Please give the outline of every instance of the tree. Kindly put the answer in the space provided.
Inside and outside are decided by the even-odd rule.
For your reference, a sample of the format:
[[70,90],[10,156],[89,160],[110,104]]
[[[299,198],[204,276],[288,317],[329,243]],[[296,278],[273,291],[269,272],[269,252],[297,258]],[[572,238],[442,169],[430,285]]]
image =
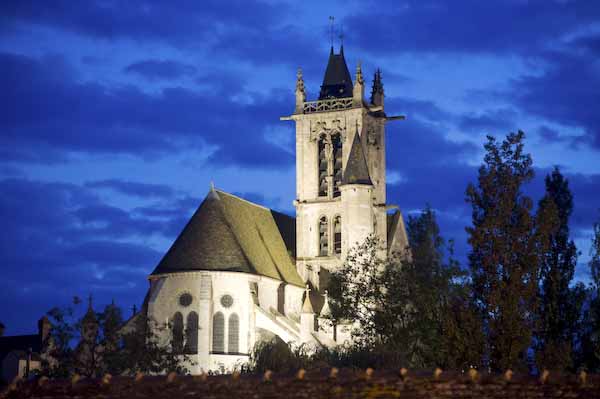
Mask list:
[[[63,308],[55,307],[47,312],[52,326],[50,330],[50,344],[46,354],[42,358],[42,374],[52,377],[59,378],[64,378],[72,374],[74,369],[73,352],[72,344],[77,334],[76,321],[74,318],[74,310],[73,306],[68,306]],[[75,296],[72,304],[77,305],[81,301]]]
[[145,373],[167,373],[173,371],[179,374],[189,374],[189,369],[185,366],[195,364],[191,356],[183,353],[169,344],[171,342],[172,326],[167,324],[157,322],[142,313],[133,321],[134,325],[129,331],[121,334],[121,347],[116,353],[114,364],[118,366],[113,372],[120,374],[134,374],[139,371]]
[[569,228],[568,221],[573,209],[573,198],[567,182],[557,167],[545,179],[546,192],[539,204],[540,211],[544,209],[557,214],[558,224],[554,232],[550,235],[548,250],[542,254],[540,268],[541,283],[539,296],[540,300],[538,333],[536,337],[536,362],[539,369],[548,369],[563,370],[573,367],[573,350],[575,346],[575,338],[580,325],[581,308],[583,303],[585,291],[581,284],[570,287],[574,274],[578,255],[576,246],[569,236]]
[[473,298],[482,318],[487,336],[487,355],[491,369],[498,371],[510,368],[524,368],[527,363],[527,352],[531,345],[535,322],[539,276],[539,258],[546,249],[549,235],[557,223],[556,212],[549,208],[543,208],[536,218],[532,213],[532,200],[521,192],[522,186],[533,178],[532,160],[530,155],[524,153],[523,132],[510,133],[500,145],[491,135],[485,145],[486,152],[483,165],[479,168],[478,185],[469,184],[466,194],[467,200],[472,206],[472,226],[466,228],[471,251],[468,256],[473,288]]
[[[428,207],[418,216],[409,218],[407,225],[410,249],[400,254],[392,254],[388,257],[380,255],[386,252],[375,237],[370,237],[361,245],[351,250],[342,268],[331,275],[330,288],[333,318],[351,320],[358,326],[353,331],[353,338],[360,348],[397,354],[398,359],[408,366],[421,368],[447,365],[449,361],[451,340],[447,337],[462,338],[460,334],[448,335],[445,330],[452,324],[446,319],[457,314],[451,311],[450,304],[457,304],[453,297],[460,291],[457,287],[461,273],[457,263],[452,258],[451,249],[441,237],[434,212]],[[447,249],[450,256],[445,260]]]
[[[88,376],[97,376],[107,373],[115,375],[134,374],[138,371],[156,374],[174,371],[183,374],[190,373],[186,365],[194,365],[192,357],[171,347],[169,336],[172,330],[171,326],[148,319],[142,312],[130,321],[129,328],[124,328],[121,309],[113,303],[104,308],[103,312],[95,313],[90,307],[82,319],[75,320],[73,307],[54,308],[48,312],[52,322],[51,334],[53,343],[49,355],[53,362],[45,362],[42,374],[60,378],[68,377],[75,372]],[[74,350],[74,344],[79,336],[79,341]],[[75,306],[81,302],[76,297]]]
[[592,244],[590,250],[591,257],[589,264],[591,279],[591,283],[588,292],[588,299],[587,308],[584,314],[584,319],[580,342],[580,366],[594,372],[600,371],[600,220],[593,225]]

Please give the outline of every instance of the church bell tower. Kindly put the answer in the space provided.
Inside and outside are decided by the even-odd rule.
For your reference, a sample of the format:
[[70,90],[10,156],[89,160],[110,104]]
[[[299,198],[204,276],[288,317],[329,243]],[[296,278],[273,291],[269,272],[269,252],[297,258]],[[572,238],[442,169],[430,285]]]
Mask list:
[[380,71],[375,72],[369,101],[364,98],[365,84],[360,63],[357,65],[353,83],[344,55],[343,46],[337,54],[331,48],[323,82],[316,100],[308,101],[302,73],[298,69],[295,93],[296,100],[294,114],[280,119],[296,121],[296,198],[294,202],[296,210],[296,263],[299,274],[320,291],[326,289],[329,273],[339,268],[351,248],[361,243],[371,234],[376,235],[384,247],[390,248],[390,240],[396,235],[390,228],[404,230],[404,225],[389,217],[386,200],[385,124],[389,120],[400,119],[404,117],[388,117],[384,111],[384,91]]

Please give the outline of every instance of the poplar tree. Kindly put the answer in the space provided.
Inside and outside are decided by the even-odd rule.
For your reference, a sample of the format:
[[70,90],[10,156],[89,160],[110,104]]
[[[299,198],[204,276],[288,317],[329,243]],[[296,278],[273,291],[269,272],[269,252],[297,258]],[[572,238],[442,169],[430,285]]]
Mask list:
[[536,337],[536,362],[539,369],[548,369],[563,370],[573,367],[573,351],[575,344],[574,340],[580,325],[580,317],[585,291],[582,285],[570,287],[574,274],[577,261],[577,248],[569,236],[569,218],[573,209],[573,197],[569,188],[568,182],[556,167],[551,174],[546,176],[545,181],[546,192],[539,204],[539,208],[554,208],[558,218],[558,224],[553,234],[549,238],[549,246],[546,252],[541,256],[540,271],[541,277],[539,319],[538,333]]
[[472,205],[472,226],[466,228],[471,251],[468,256],[473,288],[473,298],[482,318],[487,336],[487,358],[491,369],[497,371],[508,369],[525,369],[528,359],[527,353],[531,345],[536,318],[540,254],[546,250],[548,233],[556,226],[556,209],[551,207],[542,208],[536,218],[532,213],[533,201],[522,192],[523,185],[534,177],[531,155],[524,153],[524,132],[517,133],[510,133],[502,143],[498,143],[495,138],[489,136],[485,148],[486,152],[483,163],[479,170],[477,185],[469,184],[466,193],[467,201]]
[[593,225],[593,233],[590,251],[591,258],[589,264],[591,279],[590,287],[588,293],[589,296],[588,307],[584,314],[584,319],[580,341],[580,366],[594,372],[600,371],[600,220]]

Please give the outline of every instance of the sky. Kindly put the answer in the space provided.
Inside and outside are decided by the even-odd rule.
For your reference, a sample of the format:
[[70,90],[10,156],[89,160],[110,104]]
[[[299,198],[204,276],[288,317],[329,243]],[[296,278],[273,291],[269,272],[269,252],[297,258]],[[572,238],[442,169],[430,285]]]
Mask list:
[[[36,332],[36,320],[52,307],[68,305],[74,296],[86,297],[91,293],[98,309],[114,300],[128,315],[133,304],[140,306],[148,286],[147,277],[203,199],[212,180],[217,188],[289,214],[294,214],[295,180],[295,136],[293,123],[278,119],[293,112],[296,69],[302,67],[309,100],[317,98],[331,43],[329,16],[335,16],[335,31],[343,33],[344,52],[352,75],[360,60],[369,90],[375,68],[382,69],[388,115],[406,115],[406,119],[387,124],[388,201],[399,206],[406,218],[430,204],[437,213],[443,237],[455,240],[456,254],[464,266],[468,249],[465,227],[470,224],[471,210],[464,197],[467,184],[475,182],[487,134],[501,139],[518,128],[526,132],[525,150],[532,155],[536,178],[524,189],[537,202],[544,193],[543,177],[557,165],[568,180],[575,199],[570,231],[581,253],[575,278],[586,281],[592,225],[600,216],[600,3],[594,0],[430,1],[425,0],[363,1],[162,1],[0,1],[0,216],[3,226],[0,238],[0,318],[8,335]],[[336,32],[334,44],[337,51],[341,42]]]

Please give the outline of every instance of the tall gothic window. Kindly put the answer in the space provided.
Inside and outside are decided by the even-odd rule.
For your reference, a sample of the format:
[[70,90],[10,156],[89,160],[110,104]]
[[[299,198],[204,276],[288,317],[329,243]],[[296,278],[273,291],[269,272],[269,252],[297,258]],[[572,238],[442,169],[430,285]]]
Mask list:
[[176,312],[173,316],[172,321],[172,347],[176,352],[180,352],[183,348],[184,334],[183,317],[180,312]]
[[341,216],[337,215],[334,219],[334,252],[337,256],[341,254],[342,244],[342,233],[341,220]]
[[329,253],[329,242],[328,227],[327,218],[324,216],[322,216],[319,221],[319,256],[327,256]]
[[186,353],[194,354],[198,352],[198,318],[198,314],[193,311],[187,315],[186,336],[185,349]]
[[228,353],[239,353],[239,317],[234,313],[229,316],[228,325]]
[[330,182],[333,181],[333,188],[332,193],[334,198],[340,196],[340,187],[342,179],[342,142],[340,133],[336,133],[330,137],[323,135],[318,141],[318,151],[319,197],[328,197],[330,194]]
[[318,149],[319,153],[318,160],[319,186],[318,195],[322,197],[324,196],[328,196],[328,178],[327,180],[328,172],[328,157],[329,145],[326,140],[326,137],[321,137],[318,142]]
[[224,344],[224,315],[220,312],[216,312],[213,317],[213,346],[212,351],[218,353],[223,353],[225,349]]
[[333,181],[334,183],[333,196],[336,197],[340,196],[340,187],[342,180],[342,142],[340,134],[336,134],[332,136],[333,158],[332,163],[333,161]]

